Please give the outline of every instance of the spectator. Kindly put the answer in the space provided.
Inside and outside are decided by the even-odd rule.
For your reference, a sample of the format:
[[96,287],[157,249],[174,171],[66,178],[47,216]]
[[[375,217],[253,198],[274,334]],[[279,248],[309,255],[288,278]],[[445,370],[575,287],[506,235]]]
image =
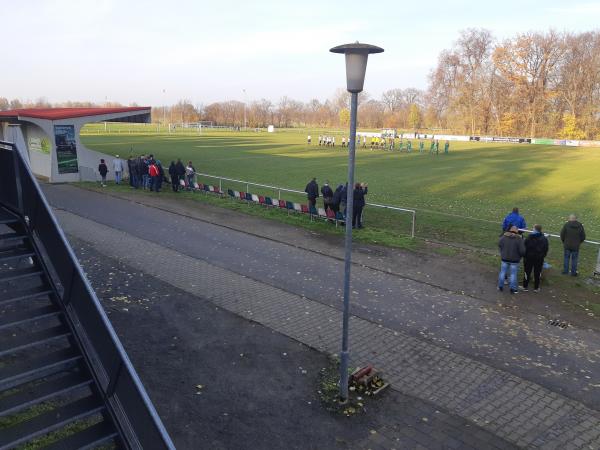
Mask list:
[[523,290],[527,292],[532,270],[534,275],[534,292],[539,292],[541,271],[543,266],[544,260],[548,252],[549,245],[547,239],[542,232],[542,228],[540,224],[535,224],[533,232],[529,234],[524,243],[525,247],[524,273],[523,284]]
[[164,168],[163,168],[160,160],[156,160],[155,164],[158,170],[158,174],[157,183],[155,187],[156,192],[160,192],[165,175]]
[[564,259],[563,274],[569,273],[569,265],[571,265],[571,276],[578,276],[577,268],[579,248],[582,242],[584,242],[586,238],[584,227],[577,219],[576,214],[571,214],[568,220],[564,225],[561,231],[560,235],[564,248]]
[[325,211],[329,210],[327,209],[332,209],[333,195],[334,195],[333,191],[326,180],[324,184],[321,189],[321,193],[323,197],[323,202]]
[[188,161],[188,165],[186,166],[185,171],[187,181],[188,189],[191,189],[190,190],[194,189],[194,184],[195,174],[196,172],[194,167],[193,166],[192,161]]
[[116,184],[120,184],[124,167],[122,160],[120,159],[118,153],[113,161],[113,169],[115,178],[115,182]]
[[519,212],[519,207],[514,207],[511,212],[504,218],[502,226],[502,233],[507,231],[512,227],[510,226],[515,226],[519,229],[519,233],[522,234],[521,229],[526,229],[526,222],[523,216]]
[[[175,166],[176,168],[176,172],[178,176],[178,179],[183,181],[186,173],[186,169],[181,160],[177,158],[177,162]],[[180,186],[181,186],[181,182],[180,180],[179,185]]]
[[178,192],[179,184],[179,176],[177,172],[176,166],[174,161],[171,161],[168,171],[169,171],[169,175],[171,180],[172,189],[174,192]]
[[149,182],[149,190],[152,191],[159,192],[159,182],[160,172],[154,160],[150,160],[148,168],[148,173],[150,181]]
[[309,146],[311,143],[311,135],[308,135],[307,138],[307,142]]
[[365,196],[368,192],[368,185],[365,183],[361,184],[356,182],[354,189],[353,196],[353,206],[352,227],[363,228],[361,220],[362,220],[362,212],[365,205]]
[[100,163],[98,167],[98,172],[100,173],[102,181],[101,180],[101,185],[102,187],[106,187],[106,178],[108,171],[108,169],[104,159],[100,159]]
[[316,177],[312,177],[314,178],[306,185],[305,191],[307,194],[307,196],[309,204],[309,209],[316,207],[316,200],[319,196],[319,190],[318,185],[316,181]]
[[339,184],[334,193],[333,192],[331,207],[333,211],[336,215],[340,210],[340,205],[342,201],[342,197],[343,185]]
[[140,175],[141,185],[143,190],[147,189],[148,181],[149,181],[148,172],[148,164],[147,159],[145,155],[141,155],[138,161],[138,170]]
[[518,293],[517,274],[521,257],[525,255],[525,246],[522,237],[518,234],[518,230],[516,226],[512,225],[509,230],[503,233],[499,240],[499,246],[501,258],[501,268],[498,279],[498,290],[502,292],[505,277],[508,271],[510,282],[510,291],[512,295]]
[[127,164],[129,176],[129,183],[130,187],[135,187],[135,182],[134,167],[135,163],[133,158],[134,157],[130,156],[127,161]]

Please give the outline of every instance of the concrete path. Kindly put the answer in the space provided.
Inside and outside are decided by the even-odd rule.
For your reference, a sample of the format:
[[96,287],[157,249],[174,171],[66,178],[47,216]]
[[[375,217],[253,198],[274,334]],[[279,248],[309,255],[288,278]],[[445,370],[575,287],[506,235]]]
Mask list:
[[[547,325],[547,317],[515,309],[507,310],[484,300],[454,293],[440,287],[366,267],[355,267],[353,274],[352,348],[355,363],[372,362],[383,368],[396,389],[431,401],[486,428],[501,437],[520,446],[568,448],[595,448],[600,445],[600,419],[598,413],[600,397],[598,334],[595,330],[570,327],[565,330]],[[69,212],[58,212],[66,232],[93,244],[99,250],[195,295],[201,295],[223,307],[317,348],[333,353],[339,352],[341,264],[339,259],[156,209],[67,186],[50,186],[46,191],[53,205]]]

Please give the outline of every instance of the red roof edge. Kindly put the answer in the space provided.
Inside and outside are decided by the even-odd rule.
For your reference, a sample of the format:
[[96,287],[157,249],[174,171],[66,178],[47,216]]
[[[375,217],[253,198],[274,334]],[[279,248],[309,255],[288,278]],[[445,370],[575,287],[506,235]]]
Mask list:
[[151,107],[121,107],[117,108],[35,108],[17,109],[5,111],[0,111],[0,117],[14,117],[33,118],[51,120],[57,120],[109,114],[126,113],[132,113],[146,111],[150,111]]

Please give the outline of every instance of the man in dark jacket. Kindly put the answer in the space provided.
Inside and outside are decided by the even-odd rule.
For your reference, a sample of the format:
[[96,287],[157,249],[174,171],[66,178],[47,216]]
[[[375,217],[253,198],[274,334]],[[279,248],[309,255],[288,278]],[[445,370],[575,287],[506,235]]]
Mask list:
[[321,189],[321,193],[323,197],[323,202],[325,211],[329,210],[327,209],[332,209],[333,197],[334,193],[330,186],[329,187],[328,181],[326,181]]
[[129,176],[129,183],[131,187],[135,187],[134,172],[134,161],[133,156],[129,156],[128,161],[127,159],[127,164]]
[[319,188],[315,178],[313,178],[306,186],[305,191],[307,194],[307,196],[309,204],[309,209],[315,208],[316,206],[316,200],[319,196]]
[[170,165],[168,170],[171,181],[172,189],[174,192],[178,192],[179,184],[179,177],[177,173],[176,166],[174,161],[171,161]]
[[368,185],[365,183],[361,184],[356,182],[353,194],[353,209],[352,226],[359,228],[359,229],[363,227],[361,222],[363,209],[366,203],[365,200],[365,196],[368,192]]
[[338,213],[340,209],[340,204],[343,202],[342,197],[343,185],[341,184],[340,183],[333,194],[332,202],[331,206],[333,211],[337,214]]
[[563,274],[567,274],[569,271],[569,261],[571,264],[571,276],[577,276],[578,253],[581,243],[585,241],[586,237],[583,225],[578,221],[576,215],[571,214],[562,229],[560,235],[564,248],[564,261]]
[[540,278],[544,260],[548,252],[549,247],[547,238],[543,235],[541,225],[536,224],[534,227],[534,231],[528,235],[524,242],[526,251],[525,253],[524,268],[523,290],[527,292],[532,270],[534,274],[534,292],[539,292]]
[[499,246],[501,257],[501,268],[498,279],[498,290],[503,291],[504,280],[508,270],[509,276],[510,290],[512,294],[518,293],[517,274],[521,258],[525,253],[525,246],[522,237],[518,233],[517,227],[513,225],[510,229],[501,236],[499,242]]
[[[178,157],[175,167],[178,178],[180,180],[184,179],[184,178],[186,171],[185,167],[180,159]],[[179,188],[181,187],[181,183],[179,182]]]

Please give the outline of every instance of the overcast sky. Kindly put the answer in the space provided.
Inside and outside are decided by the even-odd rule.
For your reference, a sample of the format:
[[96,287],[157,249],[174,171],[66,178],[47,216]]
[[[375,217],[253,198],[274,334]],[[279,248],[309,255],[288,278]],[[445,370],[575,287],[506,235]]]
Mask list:
[[160,105],[186,98],[195,104],[234,99],[250,101],[265,98],[275,101],[284,95],[301,100],[329,98],[337,87],[345,87],[344,56],[328,53],[330,47],[357,40],[381,46],[386,53],[370,57],[364,89],[375,96],[390,88],[426,87],[428,74],[435,64],[440,51],[451,46],[460,30],[471,27],[488,28],[498,40],[529,30],[587,31],[598,29],[600,2],[512,0],[492,2],[459,0],[402,2],[396,1],[245,1],[208,1],[27,0],[3,4],[2,30],[3,40],[0,97],[30,99],[45,97],[52,102],[76,100],[135,102],[141,105]]

